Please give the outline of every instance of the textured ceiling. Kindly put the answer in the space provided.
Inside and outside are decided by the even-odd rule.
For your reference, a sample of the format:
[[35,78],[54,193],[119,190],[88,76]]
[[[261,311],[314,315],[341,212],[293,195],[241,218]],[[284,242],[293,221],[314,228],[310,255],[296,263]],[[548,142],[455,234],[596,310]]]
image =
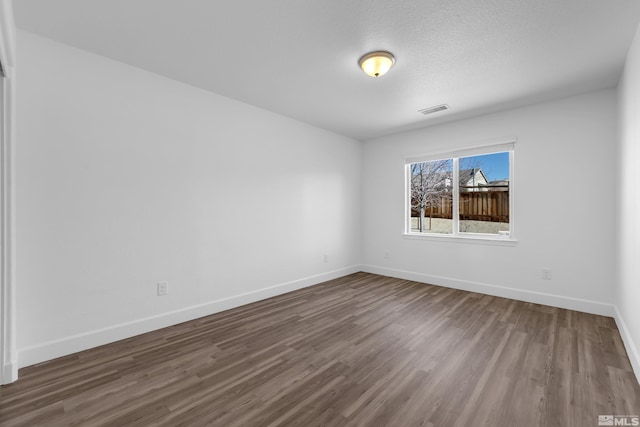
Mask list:
[[[340,133],[361,139],[585,91],[615,86],[640,19],[640,1],[636,0],[312,0],[18,0],[13,3],[19,28]],[[363,53],[379,49],[392,51],[398,60],[389,74],[376,79],[366,76],[357,66],[357,60]],[[452,109],[426,118],[416,110],[444,103]]]

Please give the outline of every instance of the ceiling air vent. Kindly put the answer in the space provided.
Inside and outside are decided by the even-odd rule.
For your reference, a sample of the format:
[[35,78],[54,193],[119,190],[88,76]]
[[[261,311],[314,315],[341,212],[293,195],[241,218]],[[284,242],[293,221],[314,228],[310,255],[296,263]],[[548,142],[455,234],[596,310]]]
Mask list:
[[444,104],[436,106],[427,108],[419,110],[417,111],[423,115],[427,115],[442,111],[449,110],[450,108],[448,105]]

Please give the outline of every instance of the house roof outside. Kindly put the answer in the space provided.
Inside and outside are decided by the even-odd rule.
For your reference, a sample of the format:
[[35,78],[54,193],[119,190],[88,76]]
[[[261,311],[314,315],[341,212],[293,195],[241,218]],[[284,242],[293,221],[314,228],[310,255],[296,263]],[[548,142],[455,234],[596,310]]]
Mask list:
[[[472,168],[470,169],[461,169],[459,172],[459,179],[460,185],[467,186],[487,185],[489,182],[481,168]],[[481,178],[477,182],[473,179]],[[478,178],[478,174],[480,175]]]
[[[462,169],[459,173],[459,181],[461,187],[466,187],[466,190],[471,191],[473,187],[484,187],[492,191],[508,191],[509,187],[509,179],[502,179],[489,181],[481,168],[473,168],[471,169]],[[474,183],[474,176],[476,180]]]

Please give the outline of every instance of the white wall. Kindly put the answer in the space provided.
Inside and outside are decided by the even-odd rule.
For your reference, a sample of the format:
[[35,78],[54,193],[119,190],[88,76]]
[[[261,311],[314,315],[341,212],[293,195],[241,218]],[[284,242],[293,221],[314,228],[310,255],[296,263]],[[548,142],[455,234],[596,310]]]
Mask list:
[[[363,146],[363,213],[364,217],[363,258],[367,271],[564,307],[611,315],[616,272],[616,169],[616,90],[606,90],[366,141]],[[514,247],[403,238],[404,210],[404,157],[461,148],[505,136],[515,136],[515,235],[519,243]],[[541,280],[541,268],[552,268],[552,281]]]
[[[360,223],[361,143],[333,133],[24,32],[18,32],[19,75],[17,177],[17,294],[19,366],[23,366],[356,271],[360,253]],[[169,296],[156,297],[156,282],[169,281]]]
[[640,168],[640,28],[629,51],[624,71],[618,88],[619,100],[620,173],[618,177],[620,183],[619,238],[619,288],[616,297],[616,303],[622,323],[621,328],[626,336],[627,349],[637,376],[640,377],[640,354],[638,350],[640,343],[640,265],[640,188],[638,184],[638,172]]

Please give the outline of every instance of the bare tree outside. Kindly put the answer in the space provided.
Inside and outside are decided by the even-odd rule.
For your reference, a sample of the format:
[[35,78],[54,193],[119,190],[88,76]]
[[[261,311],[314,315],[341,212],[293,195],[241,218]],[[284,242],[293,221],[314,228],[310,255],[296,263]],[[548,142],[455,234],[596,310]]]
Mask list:
[[[433,211],[444,199],[451,198],[452,194],[453,164],[451,159],[414,163],[410,165],[411,169],[411,209],[417,211],[419,215],[418,224],[418,228],[422,233],[426,230],[431,230],[431,220],[433,215]],[[427,225],[426,222],[427,216],[429,220]]]

